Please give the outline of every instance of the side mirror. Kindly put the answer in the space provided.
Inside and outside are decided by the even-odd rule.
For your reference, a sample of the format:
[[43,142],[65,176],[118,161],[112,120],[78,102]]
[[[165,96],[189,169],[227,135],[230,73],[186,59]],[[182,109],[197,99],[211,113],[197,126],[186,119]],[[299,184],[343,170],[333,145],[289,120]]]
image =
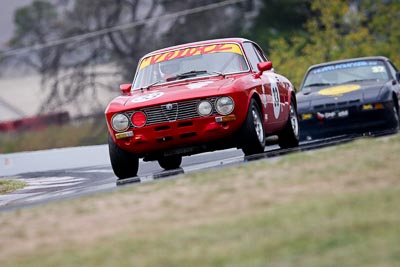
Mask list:
[[125,95],[129,93],[130,93],[132,85],[133,84],[121,84],[120,87],[120,89],[123,95]]
[[259,72],[255,74],[255,78],[260,78],[264,71],[267,71],[272,69],[273,65],[271,61],[266,61],[268,62],[261,62],[257,64],[257,65]]

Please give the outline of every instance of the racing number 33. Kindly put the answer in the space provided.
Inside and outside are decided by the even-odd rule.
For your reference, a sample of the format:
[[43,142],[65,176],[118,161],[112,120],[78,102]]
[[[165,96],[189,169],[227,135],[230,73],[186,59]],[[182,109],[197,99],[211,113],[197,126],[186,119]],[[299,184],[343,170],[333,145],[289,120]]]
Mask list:
[[275,83],[271,83],[271,90],[273,103],[274,115],[275,119],[278,119],[280,112],[280,97],[278,87],[276,83],[274,82]]

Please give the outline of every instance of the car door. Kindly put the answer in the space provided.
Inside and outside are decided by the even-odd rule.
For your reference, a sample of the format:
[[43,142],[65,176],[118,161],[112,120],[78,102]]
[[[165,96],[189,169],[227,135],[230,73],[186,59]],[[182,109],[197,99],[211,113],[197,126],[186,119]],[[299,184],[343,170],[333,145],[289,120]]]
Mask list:
[[[270,125],[266,128],[267,132],[274,131],[287,117],[287,113],[282,107],[285,102],[285,98],[287,98],[287,89],[283,85],[283,81],[281,76],[275,73],[272,69],[271,71],[264,71],[260,78],[261,82],[260,94],[263,107],[262,107],[264,115],[264,121]],[[261,62],[265,62],[269,60],[265,56],[260,48],[253,43],[249,42],[245,42],[244,45],[246,54],[252,68],[253,72],[258,72],[257,64]]]
[[395,93],[396,93],[398,101],[398,106],[400,106],[400,74],[398,70],[391,61],[388,61],[388,64],[391,75],[393,80],[392,83],[393,88]]

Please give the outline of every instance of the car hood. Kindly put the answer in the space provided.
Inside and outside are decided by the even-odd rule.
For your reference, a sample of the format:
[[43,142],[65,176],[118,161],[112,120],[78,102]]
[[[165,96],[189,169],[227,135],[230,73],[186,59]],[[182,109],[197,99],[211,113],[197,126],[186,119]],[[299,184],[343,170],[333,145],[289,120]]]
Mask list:
[[347,84],[338,85],[327,87],[321,87],[320,89],[313,92],[306,92],[302,91],[297,93],[297,100],[300,105],[310,105],[314,106],[331,102],[356,101],[364,102],[376,99],[378,98],[387,81],[382,82],[378,82],[374,81],[373,83],[369,82],[363,82]]
[[218,77],[216,78],[202,79],[176,82],[153,87],[148,90],[136,90],[132,92],[130,96],[124,97],[125,101],[124,106],[130,109],[139,107],[156,105],[190,99],[208,97],[221,94],[226,88],[230,88],[230,85],[234,82],[234,78],[226,78]]

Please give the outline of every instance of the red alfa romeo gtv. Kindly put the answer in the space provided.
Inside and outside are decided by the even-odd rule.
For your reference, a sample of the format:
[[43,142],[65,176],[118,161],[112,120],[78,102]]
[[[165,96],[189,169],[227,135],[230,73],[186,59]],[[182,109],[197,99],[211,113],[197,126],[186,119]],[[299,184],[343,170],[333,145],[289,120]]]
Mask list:
[[179,168],[183,157],[198,153],[235,147],[242,149],[246,156],[264,152],[266,137],[277,134],[280,147],[285,148],[298,146],[298,121],[296,107],[296,97],[293,85],[287,78],[274,72],[272,66],[259,46],[250,40],[235,38],[197,42],[166,48],[147,54],[139,61],[133,83],[120,85],[122,95],[111,101],[105,112],[109,135],[109,152],[113,171],[119,179],[137,176],[140,157],[145,161],[157,160],[162,168],[167,170]]

